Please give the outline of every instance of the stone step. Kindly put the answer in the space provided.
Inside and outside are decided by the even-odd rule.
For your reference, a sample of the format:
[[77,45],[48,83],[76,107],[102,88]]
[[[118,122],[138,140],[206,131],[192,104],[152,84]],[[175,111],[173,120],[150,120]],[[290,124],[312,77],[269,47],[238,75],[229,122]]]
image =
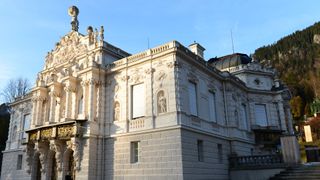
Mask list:
[[320,166],[300,166],[298,167],[289,168],[285,171],[283,171],[276,175],[270,178],[270,180],[299,180],[314,180],[320,180]]
[[273,177],[268,180],[319,180],[319,178],[304,177],[295,177],[297,178],[291,177]]

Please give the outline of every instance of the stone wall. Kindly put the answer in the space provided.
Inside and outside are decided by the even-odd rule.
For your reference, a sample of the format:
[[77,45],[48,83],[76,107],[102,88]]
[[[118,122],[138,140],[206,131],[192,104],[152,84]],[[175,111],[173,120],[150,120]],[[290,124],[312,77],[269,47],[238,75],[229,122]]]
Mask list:
[[[3,160],[2,165],[1,180],[30,180],[31,178],[30,173],[29,175],[26,171],[27,162],[26,164],[26,155],[20,148],[19,150],[15,150],[3,152]],[[22,162],[22,168],[18,170],[17,167],[18,159],[18,155],[23,155]]]
[[[229,179],[228,170],[228,156],[230,153],[230,146],[229,141],[221,138],[195,132],[188,130],[182,129],[181,133],[182,141],[182,153],[183,171],[183,175],[184,179],[188,180],[188,179],[192,180],[203,179],[216,179],[218,180]],[[202,139],[203,145],[203,161],[199,161],[198,158],[197,141]],[[219,155],[218,144],[221,144],[222,150],[222,154]],[[222,157],[218,156],[222,155]]]
[[[119,136],[112,138],[106,139],[105,152],[106,159],[105,162],[105,179],[173,179],[183,179],[182,172],[181,139],[180,129],[164,129],[151,132],[146,132],[142,134],[130,134],[123,136]],[[140,141],[139,160],[137,163],[131,163],[130,158],[130,142],[134,141]]]

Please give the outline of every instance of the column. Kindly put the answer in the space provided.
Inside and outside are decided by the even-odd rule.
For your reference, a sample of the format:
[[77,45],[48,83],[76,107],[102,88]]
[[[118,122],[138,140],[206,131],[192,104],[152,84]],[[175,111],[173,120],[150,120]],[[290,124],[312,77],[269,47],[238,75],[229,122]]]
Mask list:
[[101,96],[102,98],[101,93],[102,93],[101,91],[102,87],[100,82],[98,82],[96,86],[97,91],[95,100],[96,102],[96,109],[95,114],[95,118],[97,121],[101,113],[101,100],[102,102]]
[[291,112],[289,107],[286,107],[285,109],[288,121],[287,124],[288,122],[288,128],[287,126],[289,134],[292,135],[294,134],[293,126],[292,121],[292,117]]
[[37,99],[38,98],[34,97],[32,99],[32,115],[31,119],[32,118],[31,126],[32,128],[36,125],[37,115],[36,117],[37,103]]
[[50,104],[49,119],[49,123],[54,123],[55,121],[55,112],[56,100],[53,92],[50,92]]
[[47,167],[47,158],[48,148],[45,144],[41,142],[37,142],[36,144],[35,142],[35,152],[36,150],[39,154],[39,158],[41,166],[40,172],[41,170],[41,179],[46,179]]
[[282,130],[286,131],[288,130],[286,125],[285,118],[285,114],[283,106],[283,103],[280,101],[278,101],[277,104],[277,110],[279,114],[280,122]]
[[38,109],[37,114],[37,121],[36,125],[40,125],[42,124],[43,106],[44,99],[40,97],[39,98],[37,102],[37,111]]
[[81,84],[81,85],[83,89],[82,92],[83,92],[82,96],[83,94],[83,113],[82,113],[84,116],[85,119],[87,115],[87,103],[88,99],[87,94],[87,87],[88,83],[86,81],[82,81]]
[[75,92],[71,93],[71,117],[72,119],[76,119],[76,115],[78,114],[77,105],[77,94],[75,89]]
[[63,179],[63,172],[62,174],[63,166],[63,155],[65,147],[64,143],[62,141],[58,140],[50,140],[50,150],[54,152],[55,154],[54,158],[56,159],[57,176],[57,179]]
[[71,85],[66,85],[64,89],[66,93],[65,106],[65,115],[64,113],[65,118],[70,118],[71,110],[71,98],[72,90],[70,86]]
[[95,89],[96,81],[93,79],[92,78],[89,82],[89,97],[88,101],[89,99],[88,108],[87,106],[88,110],[88,120],[94,120],[95,118]]
[[61,108],[60,101],[59,103],[60,99],[60,97],[57,97],[57,99],[58,99],[55,108],[55,113],[53,114],[55,114],[54,118],[54,122],[59,122],[60,120],[60,106]]

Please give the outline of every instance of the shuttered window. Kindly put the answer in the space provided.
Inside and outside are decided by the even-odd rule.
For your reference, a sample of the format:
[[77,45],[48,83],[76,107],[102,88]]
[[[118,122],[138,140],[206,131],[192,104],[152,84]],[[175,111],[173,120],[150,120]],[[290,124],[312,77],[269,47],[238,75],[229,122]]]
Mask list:
[[216,109],[216,100],[215,93],[211,92],[209,92],[209,102],[210,112],[209,110],[210,114],[210,121],[217,122]]
[[140,117],[145,116],[145,93],[144,84],[139,84],[132,86],[132,118],[136,118]]
[[189,96],[189,106],[191,115],[197,116],[198,115],[197,104],[197,99],[196,88],[196,84],[192,82],[189,82],[188,86]]
[[255,107],[255,111],[256,125],[265,126],[267,126],[267,120],[266,105],[262,104],[256,104]]

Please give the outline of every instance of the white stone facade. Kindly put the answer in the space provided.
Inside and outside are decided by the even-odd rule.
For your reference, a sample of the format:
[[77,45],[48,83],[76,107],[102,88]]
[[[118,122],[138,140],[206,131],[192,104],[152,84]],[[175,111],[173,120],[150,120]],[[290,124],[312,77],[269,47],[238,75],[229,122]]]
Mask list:
[[[79,34],[76,28],[61,39],[54,49],[47,55],[44,68],[38,75],[38,79],[29,97],[22,98],[11,105],[14,112],[11,119],[8,142],[4,155],[1,179],[36,179],[40,176],[44,179],[64,179],[68,176],[78,179],[220,179],[228,179],[228,158],[230,154],[245,155],[273,153],[273,149],[266,149],[255,143],[255,130],[265,130],[270,129],[285,133],[292,133],[290,112],[286,88],[272,89],[274,85],[274,72],[265,72],[258,63],[250,64],[257,69],[242,65],[229,73],[220,71],[210,65],[203,58],[203,52],[197,53],[191,51],[175,41],[132,55],[104,41],[103,26],[98,32],[88,28],[88,35]],[[18,133],[22,134],[23,117],[26,113],[31,115],[31,124],[26,141],[14,134]],[[262,126],[256,116],[257,105],[265,108],[266,124]],[[23,155],[22,168],[17,170],[16,160],[19,154]],[[257,87],[252,83],[258,76],[263,84]],[[190,86],[195,86],[195,95],[190,97]]]

